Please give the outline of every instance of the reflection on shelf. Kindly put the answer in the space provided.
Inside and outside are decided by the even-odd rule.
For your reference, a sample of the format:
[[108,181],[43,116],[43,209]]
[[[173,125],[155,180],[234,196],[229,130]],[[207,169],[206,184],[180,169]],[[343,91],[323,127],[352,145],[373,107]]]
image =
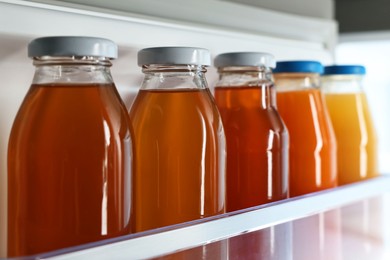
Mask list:
[[299,256],[299,259],[351,259],[359,251],[352,249],[359,243],[364,245],[360,247],[367,254],[359,253],[359,257],[368,256],[362,259],[381,259],[386,254],[390,239],[386,237],[386,232],[390,234],[389,226],[383,220],[388,214],[390,204],[385,202],[386,195],[390,190],[390,176],[382,176],[377,178],[341,187],[252,208],[195,221],[149,231],[54,252],[39,257],[47,259],[149,259],[159,257],[165,259],[171,259],[172,255],[176,254],[186,259],[198,256],[205,256],[209,259],[226,259],[227,254],[231,259],[237,259],[245,254],[250,258],[257,258],[260,254],[263,259],[287,259],[291,256]]
[[155,259],[200,259],[204,255],[199,255],[199,249],[206,252],[218,245],[228,245],[228,258],[223,254],[216,253],[207,255],[211,259],[261,259],[265,260],[286,259],[310,260],[315,259],[323,260],[327,259],[338,260],[358,259],[362,260],[381,259],[389,259],[389,245],[384,236],[390,231],[384,228],[384,211],[389,208],[384,204],[385,194],[357,202],[338,208],[267,228],[239,235],[203,246],[163,256]]

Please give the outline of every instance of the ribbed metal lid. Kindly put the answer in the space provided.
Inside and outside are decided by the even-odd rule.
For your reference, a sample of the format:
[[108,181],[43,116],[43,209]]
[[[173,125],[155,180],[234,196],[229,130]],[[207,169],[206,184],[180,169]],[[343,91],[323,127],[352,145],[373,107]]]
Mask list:
[[143,49],[138,52],[138,65],[140,66],[153,64],[168,65],[199,65],[210,66],[211,62],[210,54],[209,50],[201,48],[189,47],[155,47],[153,48],[149,48]]
[[259,67],[263,66],[266,67],[275,68],[276,64],[275,58],[272,54],[259,52],[234,52],[230,53],[224,53],[217,56],[214,60],[214,66],[217,67],[241,66],[255,66]]
[[118,49],[116,44],[112,41],[107,39],[95,37],[73,36],[56,36],[52,37],[44,37],[35,39],[30,42],[28,46],[28,57],[53,56],[85,56],[106,57],[112,59],[117,58],[118,53]]

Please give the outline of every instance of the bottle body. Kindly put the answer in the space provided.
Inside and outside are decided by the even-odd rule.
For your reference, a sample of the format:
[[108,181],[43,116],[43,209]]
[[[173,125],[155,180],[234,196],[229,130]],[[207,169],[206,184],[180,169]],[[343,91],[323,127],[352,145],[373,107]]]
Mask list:
[[144,69],[145,78],[142,86],[130,110],[130,116],[135,133],[135,156],[136,160],[135,181],[135,231],[140,231],[179,223],[225,213],[225,137],[219,113],[209,90],[205,84],[204,72],[196,66],[170,67],[161,70],[157,67]]
[[287,198],[288,192],[288,132],[276,108],[275,101],[275,91],[271,80],[265,76],[264,72],[233,72],[220,72],[220,79],[215,88],[215,99],[223,121],[227,142],[227,211],[233,211]]
[[8,163],[8,252],[9,256],[20,256],[40,253],[122,235],[130,233],[132,152],[132,132],[126,109],[119,96],[106,65],[82,65],[78,64],[61,65],[41,64],[37,66],[33,82],[16,116],[9,140]]
[[325,94],[326,101],[334,128],[338,144],[338,163],[339,181],[340,185],[346,184],[374,177],[378,175],[377,162],[377,139],[366,96],[362,88],[360,75],[329,75],[323,77],[323,84],[322,88]]
[[337,144],[333,128],[329,116],[323,95],[318,87],[318,82],[319,78],[318,74],[308,73],[277,73],[275,76],[275,82],[277,86],[277,99],[279,111],[289,131],[290,137],[290,196],[296,196],[325,189],[332,188],[337,186],[337,161],[336,154]]
[[[327,109],[324,97],[319,88],[319,76],[321,65],[316,62],[297,61],[299,62],[284,63],[293,66],[287,69],[308,70],[303,72],[283,72],[283,62],[281,71],[274,73],[277,94],[278,108],[290,134],[290,197],[298,196],[326,189],[337,187],[337,145],[333,128]],[[337,212],[322,213],[317,216],[312,216],[292,222],[293,258],[305,256],[309,259],[340,259],[340,248],[334,246],[333,241],[339,241],[341,235],[340,226],[340,216]],[[332,229],[332,235],[330,238],[323,230]],[[315,250],[307,250],[308,245]]]

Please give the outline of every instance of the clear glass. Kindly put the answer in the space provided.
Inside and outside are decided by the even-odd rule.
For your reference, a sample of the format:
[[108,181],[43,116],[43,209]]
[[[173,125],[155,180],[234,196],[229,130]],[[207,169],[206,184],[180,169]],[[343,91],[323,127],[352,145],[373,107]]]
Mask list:
[[276,103],[276,95],[272,79],[272,74],[270,68],[254,67],[225,67],[219,69],[219,79],[215,87],[215,99],[223,121],[227,142],[227,211],[232,211],[263,204],[287,198],[288,194],[288,132],[277,110]]
[[110,72],[110,60],[91,57],[41,57],[34,59],[35,73],[32,84],[17,114],[10,135],[8,150],[8,253],[9,257],[30,255],[123,235],[130,233],[132,209],[131,204],[132,154],[132,130],[126,109],[114,85]]
[[363,80],[363,76],[361,75],[325,75],[321,77],[321,86],[322,90],[325,94],[330,93],[350,93],[363,92],[363,86],[362,82]]
[[322,92],[320,90],[320,78],[318,74],[312,73],[276,73],[274,76],[277,89],[277,95],[278,109],[289,131],[290,139],[290,163],[289,167],[290,171],[290,184],[289,188],[290,196],[296,196],[337,186],[337,156],[336,151],[337,147],[335,135]]
[[338,143],[338,161],[339,183],[341,185],[363,180],[374,177],[378,175],[377,156],[377,140],[376,133],[366,96],[363,90],[362,81],[363,77],[360,75],[330,75],[322,77],[322,87],[333,125]]
[[136,163],[134,192],[135,228],[137,232],[220,214],[225,212],[225,170],[226,164],[225,137],[221,118],[212,96],[208,88],[204,74],[207,70],[202,66],[189,65],[185,66],[169,66],[151,65],[142,67],[145,77],[140,90],[130,110],[130,116],[135,132],[135,153]]
[[276,84],[277,82],[277,92],[282,92],[302,90],[313,89],[319,89],[321,84],[319,74],[313,73],[277,73],[275,74],[274,75],[274,80]]

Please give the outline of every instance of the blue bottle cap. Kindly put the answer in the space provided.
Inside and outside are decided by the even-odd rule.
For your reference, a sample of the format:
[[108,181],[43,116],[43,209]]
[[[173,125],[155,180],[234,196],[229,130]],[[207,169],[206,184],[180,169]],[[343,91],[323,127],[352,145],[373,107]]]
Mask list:
[[364,66],[358,65],[334,65],[332,66],[326,66],[325,68],[324,75],[364,75],[366,74],[366,70]]
[[276,67],[273,71],[273,73],[315,73],[322,74],[324,70],[324,69],[321,63],[316,61],[280,61],[282,62],[277,62]]

